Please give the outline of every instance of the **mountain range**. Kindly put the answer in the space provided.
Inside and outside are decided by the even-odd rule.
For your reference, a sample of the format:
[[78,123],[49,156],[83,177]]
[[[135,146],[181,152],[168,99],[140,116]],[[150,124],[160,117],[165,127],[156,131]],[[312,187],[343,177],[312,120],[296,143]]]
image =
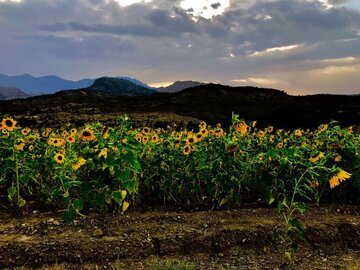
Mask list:
[[[111,125],[115,125],[119,116],[125,113],[129,115],[135,126],[145,125],[166,127],[167,124],[177,121],[178,125],[195,128],[201,119],[213,125],[220,123],[224,126],[228,126],[233,112],[248,120],[257,120],[259,127],[270,125],[280,128],[315,128],[321,124],[336,120],[343,126],[360,125],[360,96],[328,95],[291,96],[280,90],[252,87],[233,87],[217,84],[206,84],[193,87],[174,93],[166,93],[156,92],[152,94],[130,95],[121,93],[120,88],[101,88],[105,85],[118,82],[123,83],[120,79],[101,78],[94,82],[95,88],[90,87],[77,90],[67,90],[48,95],[44,95],[23,99],[0,101],[0,115],[8,114],[14,116],[22,126],[34,126],[38,127],[47,126],[60,127],[68,123],[80,126],[87,122],[102,122]],[[144,87],[139,89],[144,92]]]
[[[108,92],[112,92],[118,95],[133,95],[150,94],[157,91],[162,92],[177,92],[192,87],[204,84],[205,83],[190,81],[177,81],[172,85],[165,87],[154,88],[134,78],[123,76],[113,77],[103,77],[96,79],[84,79],[77,81],[66,80],[56,76],[34,77],[28,74],[26,74],[15,76],[9,76],[0,73],[0,87],[4,87],[0,91],[0,100],[22,98],[30,96],[35,96],[45,94],[52,94],[64,90],[71,90],[89,88],[104,91],[106,87]],[[98,79],[106,78],[106,82],[103,80],[99,82]],[[15,88],[19,89],[12,93],[11,90]],[[18,90],[25,92],[21,94]]]

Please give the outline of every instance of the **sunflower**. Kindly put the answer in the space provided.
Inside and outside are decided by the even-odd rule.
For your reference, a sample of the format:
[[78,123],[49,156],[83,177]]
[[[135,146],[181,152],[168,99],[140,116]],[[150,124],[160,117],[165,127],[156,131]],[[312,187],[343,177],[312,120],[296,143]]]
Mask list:
[[33,151],[34,147],[33,145],[30,145],[28,149],[29,151]]
[[144,129],[143,127],[141,132],[147,135],[148,134],[152,131],[151,130],[149,127],[144,127]]
[[283,148],[283,142],[279,142],[277,145],[277,148],[280,148],[278,149]]
[[181,140],[183,135],[181,131],[180,133],[178,133],[175,137],[176,140]]
[[105,148],[103,149],[102,149],[98,155],[99,158],[103,158],[106,159],[107,157],[108,150]]
[[72,128],[70,131],[70,132],[72,135],[76,135],[77,133],[77,129],[76,128]]
[[19,139],[17,143],[15,144],[14,148],[19,151],[22,151],[24,149],[25,145],[25,143],[23,139]]
[[67,137],[68,136],[68,132],[65,130],[64,130],[61,135],[63,137]]
[[197,142],[197,140],[196,136],[192,135],[189,135],[186,140],[186,144],[190,145]]
[[224,135],[224,130],[223,129],[219,127],[220,128],[217,128],[214,132],[214,134],[216,137],[220,137]]
[[80,157],[80,158],[77,162],[72,165],[72,169],[75,171],[77,170],[86,163],[86,160],[84,158]]
[[198,142],[202,140],[203,138],[203,134],[201,133],[197,133],[196,135],[196,139]]
[[317,180],[313,180],[310,184],[310,185],[312,188],[316,188],[319,187],[319,182]]
[[174,145],[177,149],[180,145],[180,140],[175,140],[174,143]]
[[142,139],[142,143],[144,144],[148,144],[146,143],[150,140],[149,139],[147,136],[143,136]]
[[190,145],[186,145],[183,149],[183,154],[185,155],[189,155],[191,153],[191,149]]
[[274,129],[273,126],[270,126],[266,128],[267,133],[269,133],[273,132]]
[[294,135],[298,137],[301,137],[302,135],[302,131],[300,129],[296,129],[298,130],[295,130]]
[[2,129],[2,132],[6,138],[7,137],[9,136],[9,131],[6,129]]
[[103,139],[108,139],[110,135],[110,133],[111,132],[107,131],[103,133]]
[[200,130],[206,129],[207,125],[206,122],[202,121],[203,122],[200,122],[199,126]]
[[351,176],[351,174],[343,170],[340,170],[337,174],[332,176],[329,180],[330,189],[331,188],[333,188],[339,185],[341,183],[339,182],[345,181],[345,180],[350,178]]
[[80,138],[85,141],[94,141],[96,138],[92,130],[91,130],[87,128],[83,129],[80,135]]
[[135,138],[138,142],[142,142],[142,140],[143,134],[139,132],[139,134],[138,132],[135,136]]
[[247,133],[248,127],[246,123],[244,122],[240,122],[238,123],[234,126],[235,130],[241,134],[241,135],[245,135]]
[[258,132],[258,137],[263,138],[265,134],[265,132],[261,130]]
[[155,133],[153,134],[151,140],[152,138],[152,142],[157,143],[158,143],[159,139],[159,138],[158,134]]
[[338,154],[336,154],[334,158],[335,163],[336,162],[340,162],[342,160],[342,156]]
[[324,157],[324,153],[322,152],[321,152],[315,156],[309,158],[309,161],[313,163],[315,163],[320,159]]
[[65,143],[65,141],[61,138],[50,138],[48,142],[48,144],[55,147],[59,147],[64,145]]
[[58,153],[54,156],[54,160],[59,164],[63,164],[64,162],[64,154],[60,153]]
[[203,139],[204,138],[208,135],[209,131],[207,129],[203,129],[199,132],[203,135]]
[[26,136],[27,135],[30,133],[31,129],[29,128],[26,128],[22,129],[22,135]]
[[71,135],[67,137],[66,140],[67,142],[71,144],[75,143],[75,137]]
[[4,118],[1,123],[3,128],[5,128],[10,132],[14,130],[16,125],[17,121],[13,120],[12,118],[8,117],[9,118]]

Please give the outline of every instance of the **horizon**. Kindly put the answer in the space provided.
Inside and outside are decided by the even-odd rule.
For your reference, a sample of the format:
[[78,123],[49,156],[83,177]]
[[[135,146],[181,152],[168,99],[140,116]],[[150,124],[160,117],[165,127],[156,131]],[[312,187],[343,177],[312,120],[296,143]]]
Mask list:
[[119,74],[138,79],[152,87],[166,86],[176,81],[191,81],[209,82],[235,86],[251,86],[280,89],[291,95],[330,94],[360,94],[360,88],[360,2],[355,0],[273,0],[269,1],[255,0],[238,1],[234,0],[200,0],[195,2],[188,0],[100,0],[68,2],[57,0],[51,2],[43,0],[0,0],[0,20],[2,40],[0,47],[0,72],[11,76],[28,73],[35,77],[54,75],[69,80],[78,80],[105,76],[114,77]]

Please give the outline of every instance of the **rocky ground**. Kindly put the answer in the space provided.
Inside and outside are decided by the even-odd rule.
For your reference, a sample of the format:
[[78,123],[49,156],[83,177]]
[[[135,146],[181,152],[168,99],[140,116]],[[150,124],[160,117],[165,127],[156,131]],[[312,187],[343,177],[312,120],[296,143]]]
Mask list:
[[130,269],[150,269],[154,262],[163,261],[186,261],[194,265],[196,269],[333,269],[342,269],[349,270],[360,269],[360,206],[348,206],[332,205],[328,206],[313,207],[310,213],[301,217],[306,233],[307,242],[301,243],[294,267],[282,267],[280,258],[275,250],[272,240],[273,229],[279,222],[275,209],[256,208],[240,209],[206,212],[189,212],[158,210],[131,210],[123,215],[105,214],[107,215],[90,214],[84,218],[77,219],[73,225],[62,222],[60,213],[41,213],[37,211],[17,217],[3,211],[0,215],[0,269]]

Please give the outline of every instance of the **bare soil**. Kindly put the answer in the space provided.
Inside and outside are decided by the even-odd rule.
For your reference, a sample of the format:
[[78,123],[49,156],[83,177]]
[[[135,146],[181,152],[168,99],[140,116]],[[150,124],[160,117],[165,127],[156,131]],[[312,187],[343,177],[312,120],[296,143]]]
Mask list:
[[123,214],[92,214],[76,220],[74,224],[67,224],[62,221],[59,213],[43,213],[35,212],[18,217],[4,212],[0,213],[0,269],[150,269],[152,262],[160,260],[185,260],[194,264],[196,269],[332,269],[360,269],[360,206],[348,206],[333,205],[329,206],[314,206],[308,215],[300,217],[305,229],[307,241],[301,243],[294,267],[281,267],[281,261],[272,241],[273,228],[280,223],[275,209],[257,208],[194,212],[168,211],[159,209],[146,211],[131,210]]

